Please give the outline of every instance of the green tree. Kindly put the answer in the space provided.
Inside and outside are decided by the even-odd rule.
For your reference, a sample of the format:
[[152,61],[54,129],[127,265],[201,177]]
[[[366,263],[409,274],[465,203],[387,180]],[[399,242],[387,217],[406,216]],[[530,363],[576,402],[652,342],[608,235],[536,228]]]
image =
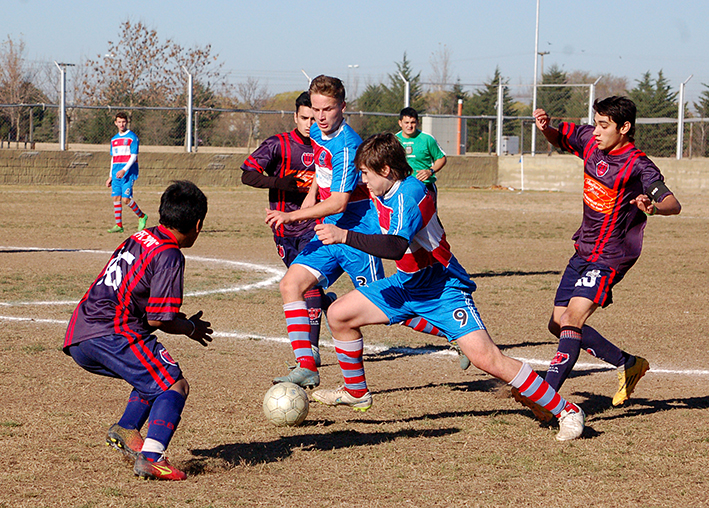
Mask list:
[[[695,137],[696,140],[694,146],[698,151],[700,156],[706,156],[708,143],[709,130],[705,121],[701,121],[703,122],[695,124],[695,129],[699,132]],[[705,119],[709,117],[709,85],[704,83],[703,82],[704,89],[700,95],[697,102],[694,102],[694,108],[696,113],[700,118]]]
[[[657,78],[653,80],[648,70],[628,94],[636,105],[638,118],[677,118],[677,98],[678,92],[672,92],[669,84],[662,71],[658,72]],[[635,140],[639,147],[651,155],[668,157],[674,155],[676,148],[676,124],[668,124],[636,124]]]
[[[567,110],[572,94],[572,88],[564,86],[541,86],[537,92],[537,103],[538,107],[543,109],[554,119],[561,119],[567,117]],[[542,85],[564,85],[568,83],[567,74],[554,63],[549,70],[542,75]]]
[[[513,101],[509,93],[509,79],[504,79],[497,67],[492,79],[474,92],[470,99],[464,102],[463,111],[464,116],[497,116],[498,90],[501,83],[503,87],[503,116],[515,116]],[[487,119],[473,119],[467,121],[468,131],[467,150],[475,152],[489,152],[495,146],[496,138],[495,120]],[[516,127],[514,122],[505,121],[503,125],[503,135],[514,135]]]

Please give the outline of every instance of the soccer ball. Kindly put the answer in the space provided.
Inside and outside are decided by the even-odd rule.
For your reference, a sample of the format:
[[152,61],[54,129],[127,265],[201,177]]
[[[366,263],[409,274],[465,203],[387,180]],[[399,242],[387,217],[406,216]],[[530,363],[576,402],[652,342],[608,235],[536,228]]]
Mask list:
[[304,389],[294,383],[287,382],[274,385],[266,392],[263,403],[263,410],[267,420],[277,426],[296,426],[302,423],[305,419],[308,413],[309,405],[308,397]]

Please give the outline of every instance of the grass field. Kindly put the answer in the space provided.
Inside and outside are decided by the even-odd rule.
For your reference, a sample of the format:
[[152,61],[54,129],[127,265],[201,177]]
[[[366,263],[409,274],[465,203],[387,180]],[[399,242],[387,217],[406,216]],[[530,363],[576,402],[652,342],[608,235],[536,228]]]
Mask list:
[[[113,223],[108,189],[0,187],[0,507],[53,507],[408,506],[709,506],[709,349],[707,313],[709,203],[701,196],[678,196],[684,207],[680,217],[650,217],[642,258],[614,292],[615,304],[593,316],[590,323],[621,347],[649,358],[652,367],[625,408],[613,408],[610,402],[618,383],[614,372],[584,353],[561,394],[582,406],[589,417],[581,440],[560,444],[554,438],[557,429],[538,425],[529,411],[515,403],[506,387],[473,368],[463,372],[444,342],[397,326],[365,328],[365,366],[375,405],[365,414],[313,404],[305,423],[297,428],[273,428],[260,411],[263,395],[293,356],[286,337],[277,282],[284,270],[263,220],[266,194],[252,189],[205,188],[211,204],[203,235],[187,254],[185,313],[203,310],[215,329],[214,342],[206,349],[184,337],[161,337],[191,384],[191,393],[169,453],[171,461],[189,473],[187,482],[139,482],[129,465],[103,443],[108,427],[119,418],[130,390],[125,383],[88,374],[60,351],[64,332],[74,306],[123,238],[105,232]],[[572,247],[571,236],[580,223],[581,199],[577,194],[441,189],[438,208],[454,252],[478,283],[475,301],[495,341],[511,356],[529,361],[542,373],[557,344],[546,328],[555,289]],[[342,380],[329,337],[323,332],[322,387],[336,387]],[[137,187],[136,199],[155,225],[161,188]],[[123,213],[128,233],[138,222],[130,211]],[[342,279],[334,288],[339,295],[351,290],[350,282]]]

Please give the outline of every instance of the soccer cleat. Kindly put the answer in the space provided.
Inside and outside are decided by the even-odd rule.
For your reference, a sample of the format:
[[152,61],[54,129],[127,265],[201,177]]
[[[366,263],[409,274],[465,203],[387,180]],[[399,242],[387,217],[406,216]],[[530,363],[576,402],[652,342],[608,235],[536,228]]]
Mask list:
[[458,355],[459,363],[461,370],[466,370],[470,367],[471,363],[467,356],[463,353],[458,345],[456,340],[450,342],[451,347]]
[[350,406],[356,411],[364,412],[371,408],[373,399],[371,394],[368,390],[362,397],[355,397],[348,392],[343,385],[336,389],[323,389],[314,391],[310,396],[315,400],[323,404],[331,406],[344,405]]
[[121,452],[127,459],[136,460],[143,446],[143,439],[139,431],[135,429],[126,429],[114,423],[109,429],[106,440],[106,444]]
[[640,379],[642,378],[649,369],[649,362],[645,359],[639,356],[636,356],[634,365],[624,370],[618,372],[619,386],[618,390],[614,396],[612,402],[612,406],[619,406],[628,400]]
[[320,367],[321,365],[321,358],[318,346],[312,345],[311,348],[312,353],[315,363],[316,367]]
[[123,227],[116,225],[113,226],[113,227],[107,230],[107,232],[112,233],[123,233],[124,231]]
[[304,388],[314,388],[320,385],[320,380],[319,373],[302,367],[301,368],[299,363],[297,367],[290,367],[291,371],[287,376],[277,377],[272,380],[273,384],[288,382],[296,384]]
[[536,419],[544,423],[550,422],[553,418],[553,413],[520,393],[519,389],[513,387],[511,390],[511,394],[515,400],[532,411]]
[[148,479],[169,480],[178,481],[185,480],[187,475],[183,472],[169,464],[166,457],[163,455],[160,460],[153,462],[149,461],[143,454],[139,454],[134,465],[134,473],[139,477]]
[[582,409],[578,406],[572,403],[567,403],[565,409],[561,411],[558,420],[560,430],[555,438],[559,441],[567,441],[579,438],[583,433],[585,422],[585,415]]
[[147,214],[142,215],[144,216],[138,219],[138,231],[143,231],[146,227],[148,218]]

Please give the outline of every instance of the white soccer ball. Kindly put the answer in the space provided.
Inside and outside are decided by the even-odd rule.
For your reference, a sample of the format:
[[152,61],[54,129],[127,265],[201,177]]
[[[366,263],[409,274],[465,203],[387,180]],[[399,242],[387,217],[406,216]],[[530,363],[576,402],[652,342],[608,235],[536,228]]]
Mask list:
[[263,403],[263,411],[268,421],[277,426],[296,426],[302,423],[305,419],[309,410],[309,404],[308,397],[304,389],[298,385],[288,382],[275,384],[266,392]]

